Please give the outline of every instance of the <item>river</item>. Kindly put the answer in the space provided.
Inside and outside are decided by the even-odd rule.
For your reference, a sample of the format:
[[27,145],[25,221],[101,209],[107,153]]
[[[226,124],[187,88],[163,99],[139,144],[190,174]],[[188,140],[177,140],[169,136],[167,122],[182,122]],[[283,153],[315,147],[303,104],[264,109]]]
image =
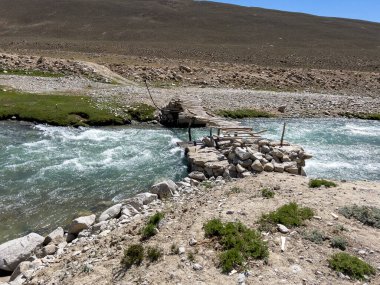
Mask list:
[[[146,190],[154,183],[166,178],[178,180],[186,175],[186,162],[176,142],[187,138],[186,130],[150,129],[133,127],[71,128],[24,124],[16,122],[2,121],[0,125],[0,243],[33,231],[46,233],[54,227],[65,225],[76,215],[88,211],[97,211],[112,203]],[[306,171],[310,177],[318,177],[353,180],[380,180],[380,123],[375,121],[336,119],[288,119],[285,137],[288,141],[301,145],[315,157],[307,162]],[[268,129],[265,137],[279,139],[281,133],[283,120],[274,119],[243,120],[243,125],[253,126],[255,130]],[[193,130],[193,136],[199,137],[208,133],[205,129]]]

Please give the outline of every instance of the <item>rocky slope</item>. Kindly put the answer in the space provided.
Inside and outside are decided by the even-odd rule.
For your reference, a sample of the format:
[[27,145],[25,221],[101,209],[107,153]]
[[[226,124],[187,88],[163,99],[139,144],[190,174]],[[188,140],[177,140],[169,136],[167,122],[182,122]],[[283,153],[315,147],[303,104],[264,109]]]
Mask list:
[[[307,185],[309,178],[273,172],[227,182],[218,178],[196,186],[190,186],[188,179],[180,183],[176,194],[164,200],[156,200],[141,207],[140,214],[127,219],[124,216],[102,222],[85,231],[69,244],[61,243],[55,249],[56,253],[34,261],[39,270],[26,272],[27,284],[178,284],[365,284],[377,284],[380,280],[377,275],[367,281],[359,282],[352,280],[343,274],[336,273],[328,267],[327,259],[334,253],[341,251],[330,247],[328,240],[336,236],[344,237],[349,243],[346,251],[361,258],[380,270],[379,249],[380,232],[355,220],[349,220],[338,214],[338,207],[355,204],[379,207],[380,195],[378,182],[337,182],[339,187],[310,189]],[[218,250],[215,241],[205,238],[202,224],[213,218],[220,218],[224,221],[240,221],[251,228],[257,228],[259,216],[292,201],[315,210],[315,217],[306,223],[303,227],[291,229],[288,233],[274,232],[263,235],[269,246],[269,259],[267,265],[261,261],[249,261],[245,275],[236,273],[228,275],[222,274],[218,265]],[[147,219],[157,211],[165,212],[165,216],[160,225],[156,235],[143,242],[143,246],[159,246],[163,251],[163,258],[151,264],[145,260],[141,266],[134,266],[127,271],[120,263],[124,251],[129,245],[140,242],[140,231],[146,224]],[[304,232],[313,230],[323,232],[328,239],[318,244],[304,238]],[[264,199],[260,193],[263,188],[271,189],[276,193],[273,199]],[[281,250],[281,237],[286,237],[286,250]],[[181,249],[173,253],[173,245]]]

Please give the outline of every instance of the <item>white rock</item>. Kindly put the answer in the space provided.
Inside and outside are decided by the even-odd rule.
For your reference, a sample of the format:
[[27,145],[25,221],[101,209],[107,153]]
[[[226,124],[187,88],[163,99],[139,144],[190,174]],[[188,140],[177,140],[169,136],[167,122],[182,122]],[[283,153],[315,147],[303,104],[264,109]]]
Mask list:
[[266,163],[264,166],[264,171],[269,172],[270,172],[274,171],[274,167],[272,163]]
[[154,194],[157,194],[160,200],[161,199],[171,197],[172,197],[177,190],[177,185],[171,180],[166,180],[166,181],[153,185],[150,192]]
[[45,238],[35,233],[32,233],[28,235],[17,239],[15,239],[7,242],[0,245],[0,269],[6,271],[14,271],[19,264],[29,258],[31,254],[35,249],[39,245],[43,243],[44,239]]
[[203,266],[197,263],[196,262],[193,266],[193,268],[195,271],[199,271],[203,269]]
[[92,215],[87,216],[76,218],[78,219],[74,219],[69,227],[68,233],[73,234],[77,234],[81,231],[85,229],[87,229],[95,223],[96,216],[94,214]]
[[236,166],[236,170],[238,173],[242,173],[247,170],[239,164],[237,165]]
[[244,273],[240,273],[238,276],[237,280],[238,284],[239,285],[244,285],[246,280],[246,277]]
[[281,224],[277,224],[277,226],[278,230],[282,233],[289,233],[290,230],[285,226]]
[[252,165],[251,167],[252,169],[253,170],[257,172],[261,172],[263,171],[263,167],[260,161],[259,160],[255,160]]
[[189,241],[189,245],[192,246],[196,245],[197,244],[197,240],[193,238],[192,237]]
[[120,215],[121,210],[122,206],[121,202],[120,204],[118,204],[114,205],[103,212],[100,216],[98,220],[100,222],[115,218],[119,215]]
[[45,239],[43,243],[44,245],[48,245],[49,243],[58,244],[62,242],[64,242],[64,231],[62,227],[59,227],[56,229],[48,235]]

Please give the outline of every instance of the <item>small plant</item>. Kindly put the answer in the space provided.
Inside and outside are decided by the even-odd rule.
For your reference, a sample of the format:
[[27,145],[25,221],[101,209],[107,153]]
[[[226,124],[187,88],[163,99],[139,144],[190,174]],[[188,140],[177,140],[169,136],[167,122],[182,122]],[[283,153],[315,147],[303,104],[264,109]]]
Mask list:
[[204,181],[200,184],[200,185],[207,189],[209,189],[213,187],[213,183],[210,181],[206,181],[208,180]]
[[180,254],[179,253],[179,248],[176,244],[172,244],[170,248],[171,254],[176,255]]
[[332,238],[330,243],[331,247],[340,249],[344,251],[344,249],[345,251],[348,245],[348,242],[342,237],[335,237],[333,238]]
[[309,186],[311,188],[318,188],[322,186],[324,186],[328,188],[332,187],[336,187],[337,185],[337,184],[331,181],[326,180],[322,179],[312,179],[311,181],[310,179]]
[[147,251],[146,254],[147,259],[152,263],[153,262],[155,262],[161,258],[163,254],[161,249],[157,247],[148,247],[146,251]]
[[219,257],[220,263],[221,269],[222,267],[222,272],[227,273],[231,272],[233,269],[243,265],[244,259],[241,252],[234,248],[229,250],[228,250],[221,253]]
[[377,228],[380,228],[380,209],[375,207],[353,205],[351,206],[346,206],[342,208],[339,209],[339,213],[343,215],[345,217],[349,219],[354,218],[359,221],[366,225]]
[[365,275],[369,276],[370,275],[375,275],[375,269],[370,265],[356,257],[345,253],[341,252],[333,255],[328,261],[330,268],[338,272],[340,272],[349,276],[352,278],[361,280],[365,278]]
[[227,193],[227,195],[233,194],[237,194],[242,192],[244,190],[238,187],[232,187]]
[[142,235],[141,239],[144,240],[146,240],[155,235],[156,235],[157,231],[157,229],[156,229],[161,220],[164,218],[164,214],[160,212],[158,212],[151,217],[150,218],[147,224],[142,230]]
[[254,259],[266,259],[269,254],[267,243],[263,241],[260,234],[254,230],[248,228],[240,222],[235,222],[223,223],[218,219],[214,219],[207,222],[204,226],[205,236],[209,238],[216,238],[224,250],[219,257],[220,265],[223,273],[227,273],[236,268],[240,268],[244,261],[251,258]]
[[261,193],[262,197],[269,199],[274,197],[275,193],[275,192],[270,190],[266,188],[265,188],[261,190]]
[[269,230],[277,224],[282,224],[288,227],[297,227],[303,225],[305,220],[312,218],[314,215],[314,211],[307,207],[300,207],[297,203],[292,202],[284,205],[279,208],[275,211],[271,212],[267,214],[263,214],[259,221],[261,230]]
[[190,262],[195,262],[195,253],[191,251],[189,253],[188,251],[187,257]]
[[308,240],[317,244],[322,244],[323,242],[326,238],[325,234],[317,230],[314,230],[310,232],[304,232],[302,235],[304,239]]
[[120,263],[124,265],[126,269],[129,269],[133,265],[137,265],[137,266],[141,265],[142,262],[144,257],[144,249],[142,245],[140,244],[134,244],[130,246],[124,251],[124,255]]

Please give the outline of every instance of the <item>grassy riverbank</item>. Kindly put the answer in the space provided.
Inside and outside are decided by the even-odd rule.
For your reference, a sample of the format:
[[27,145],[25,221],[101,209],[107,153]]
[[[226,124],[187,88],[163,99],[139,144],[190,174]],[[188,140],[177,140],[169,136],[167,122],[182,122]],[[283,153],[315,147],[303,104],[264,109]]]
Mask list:
[[92,126],[115,125],[121,125],[129,122],[130,116],[128,113],[123,117],[115,115],[110,111],[105,109],[103,110],[95,107],[90,97],[86,96],[54,95],[46,95],[26,93],[12,90],[0,89],[0,120],[13,119],[43,123],[60,126]]
[[16,75],[25,76],[44,77],[55,77],[53,78],[63,77],[64,75],[65,74],[50,72],[38,70],[28,70],[14,69],[16,70],[9,69],[11,70],[0,69],[0,74],[3,75]]
[[217,111],[217,115],[224,117],[235,119],[250,118],[266,118],[275,117],[275,115],[265,111],[253,109],[249,109],[245,108],[244,109],[228,110],[221,110]]

